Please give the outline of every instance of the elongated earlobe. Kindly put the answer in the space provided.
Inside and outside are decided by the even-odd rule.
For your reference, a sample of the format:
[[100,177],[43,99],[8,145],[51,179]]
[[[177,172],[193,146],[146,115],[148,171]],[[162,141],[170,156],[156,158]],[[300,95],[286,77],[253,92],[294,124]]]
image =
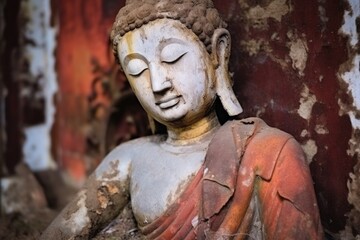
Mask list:
[[228,71],[228,66],[230,54],[231,44],[231,38],[229,32],[225,29],[216,29],[213,35],[212,40],[212,52],[211,54],[213,63],[215,67],[216,83],[216,92],[224,108],[230,116],[234,116],[240,114],[243,110],[234,93],[232,87],[232,81]]

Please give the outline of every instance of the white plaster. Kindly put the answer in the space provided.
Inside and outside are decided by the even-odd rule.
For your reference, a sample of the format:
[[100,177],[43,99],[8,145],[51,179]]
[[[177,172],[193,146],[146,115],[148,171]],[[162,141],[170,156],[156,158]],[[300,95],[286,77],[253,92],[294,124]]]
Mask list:
[[307,161],[308,165],[309,164],[313,161],[313,157],[316,155],[318,148],[315,141],[311,139],[309,139],[306,143],[301,145],[306,155]]
[[311,94],[308,87],[305,85],[304,84],[304,88],[301,94],[301,99],[299,100],[300,104],[298,111],[298,114],[303,118],[307,120],[310,120],[312,108],[314,104],[315,104],[317,100],[315,95]]
[[360,69],[359,71],[360,63],[360,55],[356,55],[353,60],[353,67],[350,72],[345,72],[342,76],[343,80],[349,85],[349,91],[350,91],[353,98],[355,107],[358,109],[360,109]]
[[[350,44],[352,48],[352,52],[356,52],[356,46],[359,42],[357,29],[356,24],[356,20],[360,15],[360,0],[348,0],[351,10],[349,11],[345,11],[344,16],[344,23],[340,30],[343,33],[348,36],[350,40]],[[348,93],[350,93],[353,98],[353,105],[357,111],[360,111],[360,69],[359,71],[360,65],[360,54],[355,54],[355,55],[352,61],[353,65],[351,70],[342,74],[341,77],[348,85]],[[355,111],[349,111],[347,113],[350,117],[351,123],[354,129],[360,129],[360,120],[355,117]]]
[[355,129],[360,129],[360,119],[358,119],[355,117],[355,113],[352,111],[351,111],[347,114],[349,115],[352,126]]
[[[45,121],[42,125],[28,127],[24,130],[25,136],[25,140],[23,149],[24,159],[31,169],[35,171],[49,169],[55,167],[55,163],[52,157],[50,149],[51,145],[51,129],[54,121],[55,107],[53,101],[54,96],[58,88],[55,70],[55,60],[54,53],[56,42],[56,34],[57,30],[50,25],[51,9],[49,0],[29,0],[22,2],[21,10],[28,18],[26,24],[25,37],[33,41],[35,45],[30,44],[26,45],[24,50],[29,60],[30,73],[34,78],[43,73],[43,77],[39,79],[42,86],[41,96],[37,96],[45,99]],[[26,92],[21,93],[26,95]]]
[[360,16],[360,1],[358,0],[348,0],[349,6],[350,4],[351,10],[349,11],[345,11],[344,16],[344,23],[340,30],[340,31],[349,36],[350,40],[350,44],[354,47],[358,42],[359,41],[358,36],[356,24],[356,18]]
[[297,70],[300,76],[304,76],[304,71],[306,67],[306,63],[308,58],[308,48],[305,40],[300,39],[293,39],[289,44],[290,50],[289,55],[292,61],[292,65],[293,69]]

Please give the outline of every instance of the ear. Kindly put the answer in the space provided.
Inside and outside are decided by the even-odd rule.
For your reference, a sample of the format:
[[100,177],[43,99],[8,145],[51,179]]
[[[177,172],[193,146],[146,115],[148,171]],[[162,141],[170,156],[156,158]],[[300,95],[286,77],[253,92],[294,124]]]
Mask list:
[[213,35],[212,40],[212,51],[211,55],[212,59],[215,69],[215,81],[216,91],[219,98],[224,108],[230,116],[234,116],[240,114],[243,110],[234,93],[232,87],[232,83],[231,78],[228,71],[228,66],[230,54],[231,44],[231,38],[229,33],[226,29],[220,28],[222,29],[216,29]]

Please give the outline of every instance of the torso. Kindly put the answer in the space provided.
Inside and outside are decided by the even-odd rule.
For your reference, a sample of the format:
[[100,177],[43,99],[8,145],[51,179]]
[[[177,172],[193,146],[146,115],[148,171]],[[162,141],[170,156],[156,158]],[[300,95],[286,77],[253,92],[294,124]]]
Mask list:
[[180,196],[192,179],[197,174],[203,163],[211,136],[201,142],[192,143],[188,145],[175,146],[167,144],[164,136],[153,136],[140,139],[138,139],[132,153],[130,172],[130,190],[132,209],[135,217],[140,225],[146,225],[162,215]]

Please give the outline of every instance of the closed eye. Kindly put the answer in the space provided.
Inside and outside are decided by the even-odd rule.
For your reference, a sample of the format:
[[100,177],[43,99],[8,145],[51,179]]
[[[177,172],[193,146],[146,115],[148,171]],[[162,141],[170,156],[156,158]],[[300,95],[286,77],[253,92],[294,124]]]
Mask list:
[[188,51],[186,47],[187,46],[182,45],[178,43],[173,43],[164,47],[161,52],[160,57],[161,61],[169,64],[174,63],[181,59]]
[[148,66],[143,60],[139,59],[131,59],[127,64],[126,69],[126,73],[127,73],[132,76],[137,77],[135,76],[140,76],[147,68],[148,70]]

